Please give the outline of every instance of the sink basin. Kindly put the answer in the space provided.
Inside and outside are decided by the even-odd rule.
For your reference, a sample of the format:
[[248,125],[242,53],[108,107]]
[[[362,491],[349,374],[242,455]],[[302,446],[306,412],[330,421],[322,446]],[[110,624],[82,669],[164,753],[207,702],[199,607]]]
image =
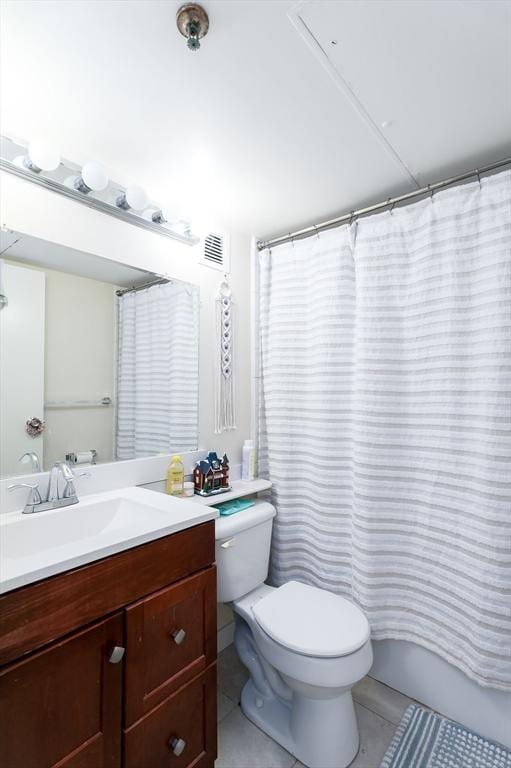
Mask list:
[[4,545],[2,549],[8,559],[17,559],[37,556],[42,550],[56,552],[72,545],[86,546],[88,542],[93,545],[100,536],[103,543],[117,539],[120,533],[129,535],[136,529],[141,529],[158,521],[163,525],[168,522],[168,512],[156,509],[128,498],[121,497],[87,504],[70,506],[55,510],[53,514],[37,513],[28,518],[25,516],[3,527]]
[[127,488],[105,493],[86,496],[77,505],[26,515],[17,512],[0,515],[0,593],[144,543],[216,517],[216,511],[188,500],[170,497],[143,488]]

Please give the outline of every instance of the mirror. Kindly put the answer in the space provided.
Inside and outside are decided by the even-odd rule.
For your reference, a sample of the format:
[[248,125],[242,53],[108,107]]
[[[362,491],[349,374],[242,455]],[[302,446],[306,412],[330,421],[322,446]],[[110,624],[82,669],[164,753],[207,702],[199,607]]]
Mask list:
[[56,460],[66,460],[73,466],[121,460],[166,453],[197,450],[198,444],[199,288],[193,285],[13,232],[1,232],[0,247],[0,476],[49,470]]

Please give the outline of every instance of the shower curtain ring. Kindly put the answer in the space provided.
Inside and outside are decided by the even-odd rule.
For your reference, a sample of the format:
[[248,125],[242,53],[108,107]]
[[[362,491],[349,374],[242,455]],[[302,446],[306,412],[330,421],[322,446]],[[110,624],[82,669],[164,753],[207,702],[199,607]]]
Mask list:
[[476,169],[477,180],[478,180],[480,190],[482,187],[481,178],[479,169]]
[[353,211],[351,211],[349,222],[349,226],[351,226],[353,222],[355,214],[355,212]]
[[318,228],[315,224],[314,227],[316,234],[316,235],[319,240],[320,236],[319,233]]
[[432,189],[430,184],[428,184],[427,187],[430,192],[430,196],[431,202],[433,202],[434,190]]
[[387,201],[387,205],[389,205],[390,206],[388,210],[389,214],[392,215],[393,215],[393,209],[395,205],[395,201],[391,203],[392,198],[390,196]]
[[294,248],[294,236],[290,233],[288,233],[288,235],[290,238],[292,247]]

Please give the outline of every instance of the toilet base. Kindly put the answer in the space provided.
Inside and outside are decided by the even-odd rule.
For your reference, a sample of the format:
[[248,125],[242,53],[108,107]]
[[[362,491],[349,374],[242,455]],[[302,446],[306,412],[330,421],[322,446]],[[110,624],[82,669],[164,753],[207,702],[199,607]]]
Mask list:
[[296,757],[290,730],[290,707],[276,697],[269,699],[262,699],[256,691],[251,679],[249,679],[243,688],[240,702],[242,711],[247,718],[274,740]]
[[350,689],[334,699],[308,699],[299,694],[294,693],[292,705],[276,697],[262,698],[257,692],[251,679],[244,686],[241,697],[241,709],[247,718],[309,768],[347,768],[357,755],[359,747],[359,737],[355,713]]

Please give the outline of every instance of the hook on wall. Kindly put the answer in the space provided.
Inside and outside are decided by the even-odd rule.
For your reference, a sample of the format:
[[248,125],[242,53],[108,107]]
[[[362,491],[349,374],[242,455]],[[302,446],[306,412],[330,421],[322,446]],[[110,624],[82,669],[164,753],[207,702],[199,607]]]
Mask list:
[[228,275],[224,273],[223,278],[220,284],[219,289],[219,294],[224,297],[231,298],[232,294],[232,290],[229,281]]

